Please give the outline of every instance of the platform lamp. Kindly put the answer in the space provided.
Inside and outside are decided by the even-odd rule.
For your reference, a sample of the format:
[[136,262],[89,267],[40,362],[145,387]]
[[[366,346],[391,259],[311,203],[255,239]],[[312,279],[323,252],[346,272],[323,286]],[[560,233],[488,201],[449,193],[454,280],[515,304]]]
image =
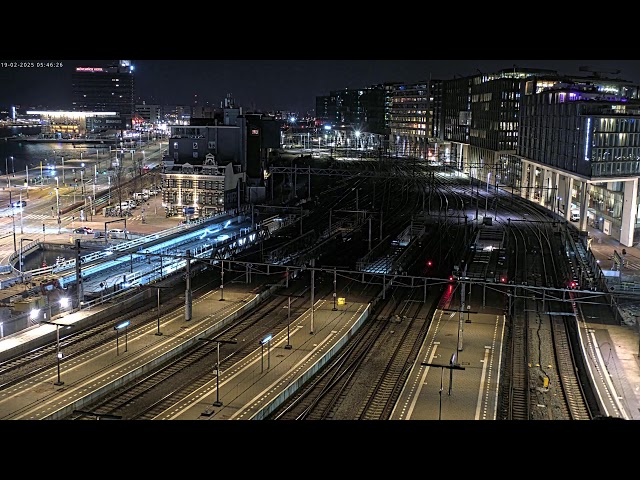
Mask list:
[[[57,369],[57,380],[53,385],[60,386],[65,383],[61,380],[61,367],[60,365],[63,355],[60,351],[60,337],[59,332],[60,326],[65,326],[69,329],[71,325],[52,321],[52,313],[51,304],[52,303],[48,302],[48,311],[47,320],[43,320],[42,323],[53,325],[56,327],[56,347]],[[64,304],[68,303],[68,298],[65,297],[59,300],[61,306]]]
[[[198,338],[199,341],[210,342],[215,342],[216,344],[217,355],[216,370],[216,400],[213,404],[213,406],[218,407],[222,406],[223,404],[220,400],[219,396],[219,392],[220,362],[220,343],[229,344],[237,344],[237,340],[224,340],[216,339]],[[210,416],[212,412],[208,409],[202,414],[206,416]]]

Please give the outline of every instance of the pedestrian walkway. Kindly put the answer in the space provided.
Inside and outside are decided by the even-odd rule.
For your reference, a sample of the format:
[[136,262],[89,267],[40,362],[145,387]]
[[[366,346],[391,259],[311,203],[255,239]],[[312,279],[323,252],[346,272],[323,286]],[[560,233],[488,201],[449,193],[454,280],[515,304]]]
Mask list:
[[[588,227],[590,250],[604,274],[611,294],[610,303],[615,312],[612,319],[586,319],[587,326],[592,332],[605,367],[617,394],[626,406],[631,419],[640,419],[640,360],[638,319],[640,315],[640,288],[636,291],[631,288],[620,288],[624,283],[633,284],[640,281],[638,266],[640,265],[640,250],[636,245],[629,247],[624,246],[611,236],[593,227]],[[620,266],[616,266],[616,254],[622,260]]]

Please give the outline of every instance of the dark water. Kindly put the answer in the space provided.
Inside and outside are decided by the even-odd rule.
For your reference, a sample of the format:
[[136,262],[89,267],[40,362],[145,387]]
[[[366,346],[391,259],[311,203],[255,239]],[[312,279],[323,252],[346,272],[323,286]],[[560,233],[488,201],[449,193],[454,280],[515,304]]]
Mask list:
[[[23,258],[23,270],[26,271],[37,269],[46,266],[51,266],[55,264],[58,259],[63,260],[70,260],[75,258],[74,252],[70,252],[68,249],[50,250],[46,250],[42,249],[34,252],[28,255]],[[17,264],[15,268],[19,268]]]
[[0,128],[0,175],[5,176],[8,170],[9,174],[17,173],[25,174],[28,165],[30,178],[39,175],[40,163],[44,166],[55,163],[60,166],[62,161],[61,156],[66,160],[80,159],[94,162],[98,159],[103,160],[109,157],[109,147],[96,147],[84,145],[76,145],[69,143],[35,143],[16,140],[4,140],[9,136],[21,134],[26,135],[34,135],[40,133],[40,127],[23,128],[19,127],[11,127],[9,128]]

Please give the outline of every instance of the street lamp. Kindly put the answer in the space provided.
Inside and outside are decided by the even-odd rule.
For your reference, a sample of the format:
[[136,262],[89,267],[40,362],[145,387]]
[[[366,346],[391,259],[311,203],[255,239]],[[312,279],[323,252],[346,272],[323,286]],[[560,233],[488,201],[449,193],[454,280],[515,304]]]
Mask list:
[[26,194],[26,198],[29,199],[29,173],[28,164],[26,167],[26,178],[25,182]]
[[93,191],[93,201],[91,202],[95,203],[96,190],[97,178],[97,165],[94,165],[94,172]]
[[125,352],[127,351],[128,345],[127,332],[127,328],[130,323],[130,321],[128,320],[114,326],[114,330],[116,331],[116,352],[118,356],[119,354],[119,337],[118,335],[120,330],[124,328],[125,330]]
[[19,263],[19,267],[21,280],[22,282],[24,281],[23,276],[23,242],[26,241],[33,241],[32,239],[26,238],[21,238],[20,241]]
[[[52,321],[51,303],[48,301],[48,320],[44,320],[40,323],[50,324],[56,326],[56,347],[57,369],[57,380],[53,385],[60,386],[64,384],[61,380],[60,362],[63,356],[60,350],[60,343],[59,328],[61,324]],[[60,299],[60,306],[63,307],[68,304],[68,298],[64,298]],[[68,329],[71,326],[66,325]],[[66,324],[62,324],[63,326]]]
[[220,301],[224,301],[224,263],[222,259],[221,262],[221,287],[220,285],[221,298],[218,300]]
[[291,296],[288,296],[287,317],[287,343],[284,348],[287,349],[292,349],[292,345],[290,343],[290,321],[291,301]]
[[[224,340],[212,339],[200,338],[197,340],[208,342],[216,342],[217,357],[216,368],[216,400],[213,404],[213,406],[219,407],[223,405],[219,398],[219,392],[220,362],[220,343],[231,344],[237,344],[237,341],[233,340]],[[207,409],[203,415],[210,415],[211,413]]]
[[156,335],[160,336],[162,333],[160,330],[160,289],[158,286],[157,291],[157,330]]
[[[453,353],[448,365],[423,362],[421,364],[422,366],[435,367],[441,368],[441,374],[439,394],[440,398],[439,407],[439,416],[438,420],[442,420],[442,393],[444,389],[443,386],[443,381],[444,369],[449,369],[451,373],[453,369],[460,370],[465,370],[465,368],[455,363],[456,357]],[[449,395],[451,394],[451,390],[449,390]]]
[[60,233],[60,228],[61,222],[60,215],[60,211],[59,190],[59,179],[56,175],[55,179],[56,181],[56,190],[55,188],[56,194],[56,208],[58,224],[58,233]]
[[83,176],[85,164],[83,163],[81,163],[81,168],[80,172],[81,178],[81,192],[84,197],[84,183]]
[[264,370],[264,352],[263,354],[265,344],[267,345],[268,353],[268,364],[267,369],[271,368],[270,367],[270,346],[273,335],[269,334],[261,340],[260,341],[259,343],[261,347],[261,372],[265,371]]
[[15,215],[13,214],[11,215],[13,227],[13,235],[14,251],[17,251],[16,241],[15,222]]
[[23,211],[22,194],[22,188],[21,188],[19,193],[20,217],[20,231],[21,235],[24,234],[23,229]]

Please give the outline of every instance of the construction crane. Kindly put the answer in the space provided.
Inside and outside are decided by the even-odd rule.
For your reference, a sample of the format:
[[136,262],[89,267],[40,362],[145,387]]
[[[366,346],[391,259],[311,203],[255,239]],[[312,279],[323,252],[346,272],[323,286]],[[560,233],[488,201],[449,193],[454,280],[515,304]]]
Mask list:
[[617,69],[610,69],[612,70],[603,69],[597,70],[589,66],[579,66],[579,71],[589,72],[593,73],[594,78],[595,77],[600,78],[602,73],[606,73],[616,75],[621,73],[621,71]]

